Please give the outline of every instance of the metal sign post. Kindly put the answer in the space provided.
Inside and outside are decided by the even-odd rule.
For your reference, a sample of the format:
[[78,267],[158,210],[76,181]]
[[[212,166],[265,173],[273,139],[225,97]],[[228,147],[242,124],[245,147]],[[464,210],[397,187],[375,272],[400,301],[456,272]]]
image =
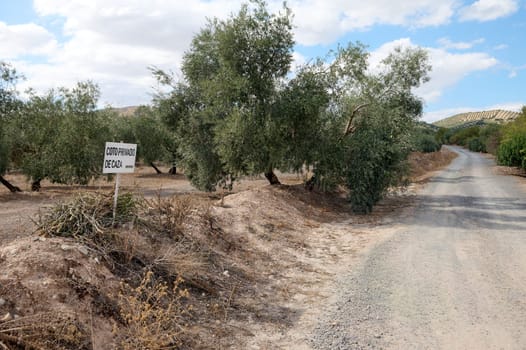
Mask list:
[[120,173],[117,173],[116,176],[115,188],[114,193],[113,213],[112,227],[114,225],[116,217],[116,213],[118,200],[118,195],[120,183]]
[[106,142],[105,147],[103,170],[103,174],[116,174],[116,178],[114,195],[113,216],[113,223],[115,222],[119,188],[120,184],[120,174],[125,173],[134,173],[136,155],[137,145],[133,144],[122,143]]

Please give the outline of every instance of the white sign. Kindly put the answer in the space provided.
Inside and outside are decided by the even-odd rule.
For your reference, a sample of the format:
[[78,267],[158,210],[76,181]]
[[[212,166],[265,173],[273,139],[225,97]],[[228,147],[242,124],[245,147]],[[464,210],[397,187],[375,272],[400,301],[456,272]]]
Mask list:
[[134,171],[137,145],[135,144],[120,143],[110,142],[106,142],[104,154],[103,173],[106,174],[133,173]]

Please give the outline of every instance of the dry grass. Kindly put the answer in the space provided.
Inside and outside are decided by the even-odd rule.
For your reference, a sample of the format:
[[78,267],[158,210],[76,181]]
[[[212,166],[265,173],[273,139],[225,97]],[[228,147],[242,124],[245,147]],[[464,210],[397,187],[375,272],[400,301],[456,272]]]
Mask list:
[[451,163],[451,161],[457,157],[457,154],[442,147],[441,151],[429,153],[414,152],[409,156],[410,174],[410,180],[413,182],[419,182],[427,180],[432,174],[432,172],[439,170]]
[[[81,243],[102,260],[111,271],[123,281],[121,292],[114,300],[118,306],[116,314],[109,313],[116,323],[115,331],[120,343],[119,349],[164,349],[177,348],[188,330],[185,325],[189,320],[192,301],[184,302],[190,288],[195,294],[217,299],[218,306],[223,304],[222,298],[229,299],[226,295],[230,290],[221,273],[225,265],[220,255],[214,251],[218,231],[210,214],[209,205],[204,199],[185,196],[166,198],[143,199],[126,194],[120,199],[115,226],[111,216],[111,195],[96,193],[91,193],[78,196],[67,202],[59,204],[40,216],[37,231],[39,235],[67,237]],[[221,290],[225,290],[225,297],[221,297]],[[83,285],[76,289],[86,289]]]
[[89,335],[85,328],[80,324],[74,315],[67,315],[56,312],[51,312],[17,318],[0,323],[0,344],[1,348],[10,350],[27,349],[41,350],[54,349],[60,350],[77,349],[90,349],[91,345]]
[[187,195],[175,197],[163,198],[159,195],[153,199],[145,199],[142,203],[142,209],[147,215],[147,220],[142,220],[142,224],[158,232],[164,232],[174,236],[175,239],[184,237],[184,232],[183,225],[188,216],[192,214],[193,211],[197,210],[197,204],[195,198]]
[[188,290],[180,287],[183,281],[179,278],[175,280],[171,289],[166,282],[156,280],[152,272],[148,271],[138,286],[134,288],[125,283],[122,284],[118,299],[120,314],[123,320],[124,325],[114,324],[114,331],[119,349],[128,350],[175,349],[181,347],[186,329],[185,320],[193,308],[184,301],[190,296]]

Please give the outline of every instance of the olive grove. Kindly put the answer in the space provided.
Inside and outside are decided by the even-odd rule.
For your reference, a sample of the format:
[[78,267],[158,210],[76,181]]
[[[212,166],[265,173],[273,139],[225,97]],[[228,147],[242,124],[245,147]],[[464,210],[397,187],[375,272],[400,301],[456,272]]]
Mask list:
[[292,14],[285,5],[278,14],[269,14],[264,1],[253,1],[241,7],[240,11],[226,20],[212,19],[195,37],[182,62],[183,81],[176,81],[160,69],[154,72],[161,83],[171,86],[172,90],[157,98],[157,103],[164,106],[163,118],[176,135],[182,164],[192,183],[202,190],[215,190],[217,186],[227,186],[241,175],[264,174],[270,184],[280,184],[274,170],[289,171],[312,170],[313,176],[308,182],[308,186],[330,189],[338,185],[346,185],[354,210],[368,213],[390,185],[398,184],[403,177],[405,160],[411,149],[412,132],[422,112],[422,101],[411,91],[427,80],[430,68],[425,50],[417,48],[396,49],[377,67],[370,67],[367,48],[359,43],[350,43],[325,57],[292,70],[293,35],[292,30]]

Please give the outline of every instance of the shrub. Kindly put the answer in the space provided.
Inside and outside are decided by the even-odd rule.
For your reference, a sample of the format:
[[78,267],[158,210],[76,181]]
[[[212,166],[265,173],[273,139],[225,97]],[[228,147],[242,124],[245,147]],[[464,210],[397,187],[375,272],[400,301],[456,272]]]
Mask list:
[[498,124],[490,124],[483,127],[480,131],[480,140],[484,146],[484,151],[482,152],[487,152],[496,155],[497,150],[501,139],[501,132],[502,126]]
[[497,155],[497,159],[500,164],[508,166],[522,167],[522,168],[526,169],[526,133],[517,133],[502,142],[498,149]]
[[506,125],[502,128],[502,137],[503,139],[497,151],[497,159],[499,163],[503,165],[521,167],[526,169],[526,105],[522,109],[521,116],[513,122]]
[[466,140],[466,143],[469,150],[475,152],[486,152],[486,146],[481,139],[482,138],[477,137],[473,137]]
[[440,150],[441,146],[439,142],[431,135],[427,134],[421,134],[417,136],[416,145],[416,150],[420,152],[427,153],[435,152]]
[[468,139],[474,138],[475,137],[479,137],[480,133],[480,127],[478,126],[474,126],[472,127],[466,128],[453,131],[453,133],[449,138],[449,142],[450,144],[454,144],[462,146],[467,146]]

